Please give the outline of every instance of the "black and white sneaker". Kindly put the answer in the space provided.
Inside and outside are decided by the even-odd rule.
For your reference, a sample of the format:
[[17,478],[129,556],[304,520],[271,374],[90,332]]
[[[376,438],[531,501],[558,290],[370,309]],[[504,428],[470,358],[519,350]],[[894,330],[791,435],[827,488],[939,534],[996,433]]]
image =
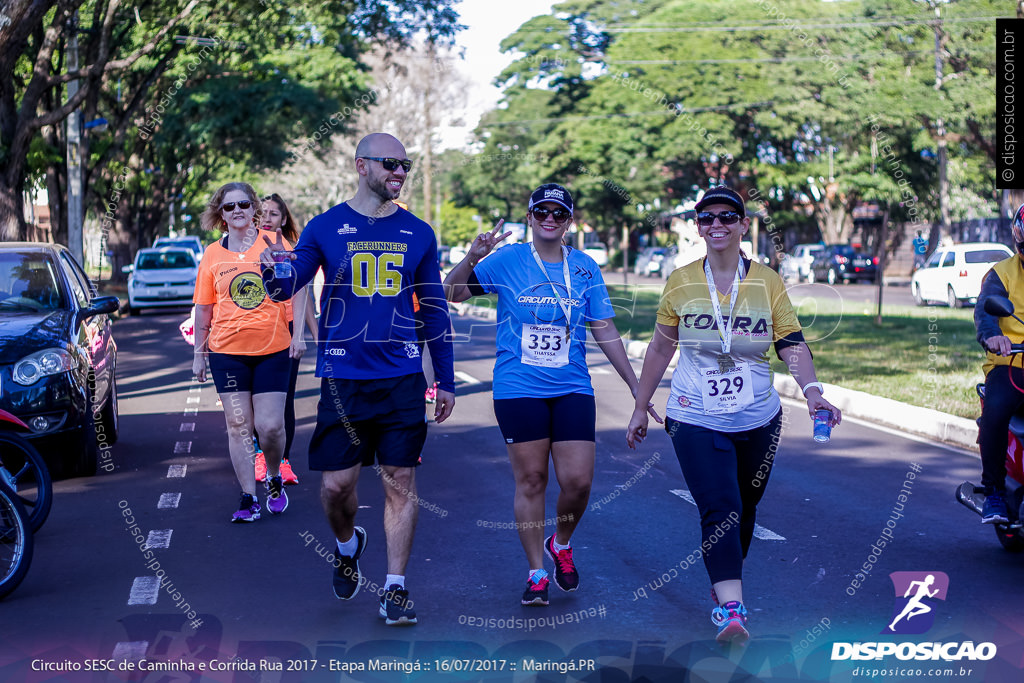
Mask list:
[[414,625],[418,622],[415,612],[412,608],[413,603],[409,598],[408,590],[394,584],[389,586],[386,593],[380,600],[379,615],[386,620],[385,623],[390,626],[399,626]]
[[333,573],[333,589],[337,598],[345,600],[350,599],[358,593],[360,585],[358,562],[367,544],[366,533],[363,528],[356,526],[353,531],[358,543],[356,553],[351,557],[338,554],[335,555],[335,565]]

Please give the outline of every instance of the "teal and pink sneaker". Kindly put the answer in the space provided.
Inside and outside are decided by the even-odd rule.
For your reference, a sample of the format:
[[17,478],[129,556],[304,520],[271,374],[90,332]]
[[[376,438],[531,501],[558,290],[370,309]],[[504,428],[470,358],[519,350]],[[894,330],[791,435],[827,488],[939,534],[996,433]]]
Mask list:
[[746,627],[747,621],[747,610],[739,601],[732,601],[713,609],[711,617],[712,621],[719,629],[716,639],[719,643],[726,644],[732,643],[743,644],[749,637],[749,633]]

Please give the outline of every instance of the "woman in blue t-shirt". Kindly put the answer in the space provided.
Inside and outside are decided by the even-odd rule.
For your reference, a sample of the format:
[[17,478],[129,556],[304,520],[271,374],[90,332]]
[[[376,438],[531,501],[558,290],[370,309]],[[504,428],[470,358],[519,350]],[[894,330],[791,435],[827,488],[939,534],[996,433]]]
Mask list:
[[[533,242],[506,245],[484,260],[511,232],[499,233],[504,222],[477,236],[465,257],[444,280],[449,301],[458,302],[487,293],[498,293],[497,353],[493,381],[494,411],[509,453],[516,484],[514,510],[518,532],[529,563],[529,577],[522,605],[548,605],[548,580],[542,556],[547,553],[555,565],[555,582],[564,591],[577,590],[579,579],[569,540],[587,507],[594,472],[596,415],[594,395],[586,362],[585,345],[588,322],[592,336],[635,397],[638,383],[612,318],[614,314],[599,267],[590,256],[563,245],[563,236],[572,224],[573,200],[568,190],[554,183],[538,187],[530,197],[527,220]],[[556,532],[544,539],[544,508],[550,453],[559,485]]]

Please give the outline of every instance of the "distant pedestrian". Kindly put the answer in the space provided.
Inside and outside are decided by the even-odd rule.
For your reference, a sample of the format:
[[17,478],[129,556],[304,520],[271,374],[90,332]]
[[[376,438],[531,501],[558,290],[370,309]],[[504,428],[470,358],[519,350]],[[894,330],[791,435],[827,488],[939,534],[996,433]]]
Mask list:
[[194,296],[195,308],[193,376],[205,383],[207,358],[225,413],[231,462],[242,491],[240,504],[231,521],[236,523],[253,522],[261,517],[261,508],[256,498],[254,430],[259,432],[267,466],[267,509],[272,514],[280,514],[289,506],[280,474],[280,463],[285,444],[284,412],[290,368],[289,351],[291,343],[287,306],[269,299],[260,274],[259,256],[264,244],[257,239],[261,232],[253,221],[260,205],[253,189],[248,183],[233,182],[223,186],[214,193],[201,217],[201,225],[206,232],[225,230],[224,236],[206,248],[199,266]]
[[[533,242],[508,245],[489,255],[511,232],[500,233],[503,221],[475,238],[466,257],[452,269],[445,281],[449,300],[458,302],[487,293],[498,293],[496,356],[493,389],[495,415],[506,443],[516,485],[513,508],[519,535],[529,566],[528,582],[520,603],[524,605],[548,605],[548,580],[543,561],[545,552],[554,563],[556,585],[564,591],[575,591],[581,582],[569,540],[587,508],[594,474],[596,406],[586,359],[587,329],[634,396],[638,384],[613,319],[614,313],[599,266],[589,255],[563,245],[563,237],[573,222],[573,198],[563,186],[545,183],[530,194],[527,217]],[[544,539],[545,499],[550,456],[560,488],[555,532]]]
[[915,271],[924,266],[928,245],[928,240],[922,236],[922,231],[919,230],[912,242],[914,257],[913,270]]
[[418,620],[405,585],[405,571],[410,555],[418,511],[415,471],[427,435],[423,399],[426,388],[411,294],[417,293],[425,341],[430,347],[439,386],[434,414],[437,424],[448,418],[455,404],[452,344],[446,335],[451,325],[437,266],[437,244],[432,227],[395,204],[412,164],[402,144],[389,134],[377,133],[364,137],[357,146],[354,166],[360,178],[355,197],[310,220],[290,258],[295,270],[290,278],[274,278],[273,260],[286,250],[280,231],[262,255],[263,279],[272,297],[282,301],[310,281],[321,267],[328,283],[324,290],[319,327],[317,374],[322,380],[316,427],[310,445],[309,469],[322,471],[321,500],[339,549],[332,581],[336,597],[350,600],[367,580],[359,574],[358,562],[367,544],[367,532],[354,524],[359,505],[356,488],[361,468],[378,461],[386,495],[384,515],[389,570],[378,610],[388,625],[415,624]]
[[636,402],[626,433],[628,446],[634,447],[646,438],[648,423],[646,409],[676,349],[679,353],[666,410],[666,426],[687,484],[699,511],[702,536],[701,553],[712,584],[712,619],[719,629],[719,642],[743,641],[748,637],[747,614],[742,595],[742,567],[753,536],[757,506],[768,482],[783,427],[780,397],[773,386],[767,352],[773,346],[803,391],[811,418],[819,410],[828,410],[833,425],[840,422],[842,413],[823,398],[810,353],[781,278],[774,271],[741,255],[740,244],[750,225],[741,196],[728,187],[710,188],[696,204],[698,230],[707,247],[707,255],[673,272],[666,285],[658,311],[656,329],[645,356]]

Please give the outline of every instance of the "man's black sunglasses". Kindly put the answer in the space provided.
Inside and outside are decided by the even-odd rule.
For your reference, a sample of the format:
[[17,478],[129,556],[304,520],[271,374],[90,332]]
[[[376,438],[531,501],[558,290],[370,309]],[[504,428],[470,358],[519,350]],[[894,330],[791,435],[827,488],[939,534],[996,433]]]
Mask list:
[[718,218],[722,225],[730,226],[736,223],[743,217],[735,211],[725,211],[720,213],[702,212],[697,214],[697,222],[700,227],[711,227],[714,223],[715,218]]
[[538,207],[530,210],[535,219],[539,221],[544,221],[550,214],[557,223],[562,223],[570,218],[572,214],[568,211],[563,209],[551,209]]
[[244,210],[248,210],[252,205],[251,201],[245,200],[244,201],[234,202],[229,202],[224,204],[220,206],[221,211],[225,211],[232,212],[235,208],[237,203],[238,208]]
[[365,156],[360,158],[378,161],[382,164],[383,168],[388,171],[392,171],[396,170],[398,166],[401,166],[405,172],[411,171],[412,161],[408,159],[399,159],[387,157],[371,157]]

